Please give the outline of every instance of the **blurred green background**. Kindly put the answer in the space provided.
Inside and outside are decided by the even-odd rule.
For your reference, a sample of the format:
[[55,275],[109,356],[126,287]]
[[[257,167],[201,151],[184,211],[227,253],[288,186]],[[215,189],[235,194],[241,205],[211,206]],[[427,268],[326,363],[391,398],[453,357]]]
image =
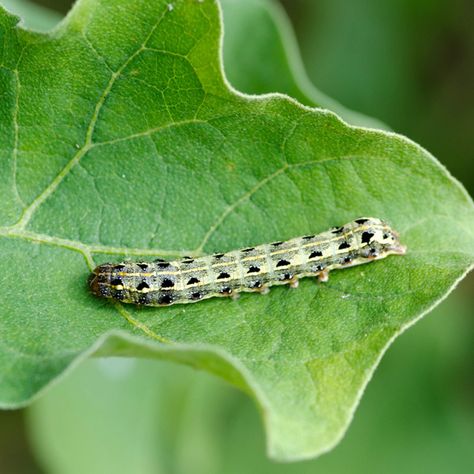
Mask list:
[[[0,473],[186,473],[363,473],[474,472],[474,278],[470,275],[442,305],[396,341],[385,356],[368,387],[346,437],[336,449],[314,461],[281,466],[265,459],[264,436],[258,414],[251,400],[219,380],[187,368],[159,362],[118,360],[90,361],[71,374],[28,410],[0,413]],[[374,117],[428,149],[474,194],[474,28],[474,2],[467,0],[286,0],[281,1],[293,24],[308,75],[317,88],[348,107]],[[38,4],[66,13],[72,2],[68,0],[37,0]],[[38,24],[44,12],[38,11]],[[16,0],[0,1],[12,5]]]

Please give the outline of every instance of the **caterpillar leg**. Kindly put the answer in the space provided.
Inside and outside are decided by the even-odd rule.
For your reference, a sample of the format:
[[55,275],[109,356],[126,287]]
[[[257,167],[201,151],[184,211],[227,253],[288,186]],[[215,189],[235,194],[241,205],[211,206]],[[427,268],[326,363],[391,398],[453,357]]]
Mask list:
[[267,286],[262,286],[259,290],[260,294],[265,295],[269,293],[270,292],[270,288]]
[[329,278],[329,272],[328,270],[324,270],[320,272],[317,277],[320,282],[327,282]]
[[239,299],[241,295],[240,294],[239,292],[233,292],[231,295],[231,299],[235,301]]
[[299,280],[296,276],[295,278],[291,279],[289,283],[290,288],[296,289],[299,285]]

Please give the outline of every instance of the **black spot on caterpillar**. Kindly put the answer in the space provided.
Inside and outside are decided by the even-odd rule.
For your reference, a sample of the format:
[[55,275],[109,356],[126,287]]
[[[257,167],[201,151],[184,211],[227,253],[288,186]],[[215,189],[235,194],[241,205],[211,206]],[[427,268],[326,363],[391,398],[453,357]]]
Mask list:
[[[363,243],[369,243],[371,239],[374,235],[372,232],[363,232],[362,237],[362,239],[361,239]],[[383,237],[382,237],[383,239],[385,238]]]
[[249,247],[251,248],[246,248],[241,250],[242,253],[246,253],[251,252],[256,249],[253,247]]
[[250,266],[247,272],[248,274],[253,273],[258,273],[260,272],[260,268],[256,266]]
[[166,278],[162,280],[161,284],[161,288],[173,288],[174,286],[174,282],[170,279]]
[[142,282],[138,284],[136,288],[138,292],[143,292],[143,290],[148,289],[149,289],[149,285],[144,281],[142,281]]
[[[172,296],[168,294],[163,294],[165,295],[160,295],[157,300],[157,302],[159,306],[164,305],[170,305],[173,301],[173,300]],[[138,304],[140,304],[139,302]]]
[[326,282],[329,271],[366,263],[393,255],[403,255],[406,249],[401,244],[398,234],[379,218],[361,218],[347,224],[316,235],[309,235],[284,242],[274,242],[231,252],[168,262],[160,259],[150,262],[123,262],[102,264],[95,269],[89,283],[92,291],[95,295],[127,303],[152,306],[167,306],[172,304],[193,302],[213,297],[233,296],[241,292],[254,292],[267,293],[270,286],[288,284],[296,288],[299,278],[315,276]]

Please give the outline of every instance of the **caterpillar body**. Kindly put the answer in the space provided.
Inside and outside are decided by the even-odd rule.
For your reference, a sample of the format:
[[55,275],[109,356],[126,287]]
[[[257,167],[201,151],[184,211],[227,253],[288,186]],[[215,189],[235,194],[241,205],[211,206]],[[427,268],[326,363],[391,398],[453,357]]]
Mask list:
[[92,291],[95,295],[127,303],[149,306],[167,306],[179,303],[190,303],[213,297],[236,297],[242,292],[254,292],[267,293],[270,286],[287,284],[296,288],[301,277],[317,276],[320,281],[326,281],[330,270],[338,269],[366,263],[394,254],[403,255],[407,249],[400,243],[399,234],[379,218],[359,218],[343,226],[333,228],[326,232],[242,249],[195,258],[187,257],[180,260],[168,261],[158,259],[152,262],[127,262],[102,264],[95,269],[89,283]]

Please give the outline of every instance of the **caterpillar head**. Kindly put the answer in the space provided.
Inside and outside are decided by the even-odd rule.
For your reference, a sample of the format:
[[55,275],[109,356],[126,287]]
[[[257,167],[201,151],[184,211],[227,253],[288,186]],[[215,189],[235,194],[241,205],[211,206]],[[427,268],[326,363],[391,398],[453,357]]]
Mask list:
[[356,236],[357,242],[361,250],[361,254],[368,258],[379,259],[393,254],[402,255],[406,253],[406,246],[402,245],[399,234],[385,222],[377,218],[358,218],[353,223],[353,231]]

